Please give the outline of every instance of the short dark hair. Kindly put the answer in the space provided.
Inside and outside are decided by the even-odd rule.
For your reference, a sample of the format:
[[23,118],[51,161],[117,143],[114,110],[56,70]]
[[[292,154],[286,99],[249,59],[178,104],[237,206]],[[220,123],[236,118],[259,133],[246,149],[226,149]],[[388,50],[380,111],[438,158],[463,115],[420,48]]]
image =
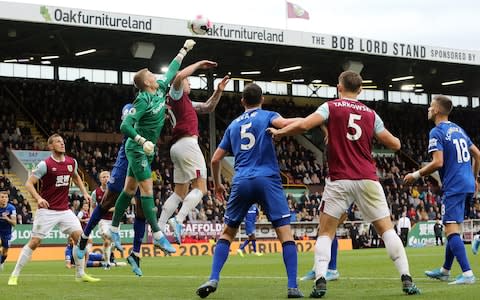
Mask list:
[[263,95],[262,90],[258,85],[254,83],[250,83],[245,86],[243,91],[242,93],[242,97],[247,105],[255,105],[261,103],[262,95]]
[[435,100],[437,102],[441,109],[441,113],[445,115],[449,115],[453,108],[453,105],[451,100],[449,97],[442,95],[438,95],[433,98],[433,100]]
[[363,81],[362,77],[358,73],[351,71],[344,71],[339,75],[338,82],[349,92],[358,92],[362,85],[362,81]]

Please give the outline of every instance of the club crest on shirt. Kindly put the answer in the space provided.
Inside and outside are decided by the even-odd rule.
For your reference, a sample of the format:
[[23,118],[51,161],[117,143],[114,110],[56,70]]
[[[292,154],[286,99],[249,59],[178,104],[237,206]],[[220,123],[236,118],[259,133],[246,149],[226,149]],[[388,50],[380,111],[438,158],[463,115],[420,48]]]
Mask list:
[[70,172],[74,171],[73,170],[73,166],[71,165],[67,165],[67,170]]

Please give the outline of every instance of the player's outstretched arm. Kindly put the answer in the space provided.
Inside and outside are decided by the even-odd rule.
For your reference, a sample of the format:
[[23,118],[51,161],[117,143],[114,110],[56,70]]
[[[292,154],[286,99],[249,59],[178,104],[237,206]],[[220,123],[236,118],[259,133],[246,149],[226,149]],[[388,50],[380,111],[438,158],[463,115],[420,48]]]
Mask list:
[[202,60],[197,62],[186,67],[176,74],[175,78],[173,82],[172,86],[175,90],[179,90],[182,85],[184,79],[188,78],[190,76],[196,71],[200,69],[208,69],[216,67],[218,64],[215,62],[207,60]]
[[227,75],[218,83],[217,88],[209,99],[205,102],[192,102],[192,104],[197,113],[210,113],[214,111],[221,98],[223,92],[226,86],[230,80],[230,77]]
[[435,151],[433,152],[432,153],[432,161],[426,165],[422,168],[414,172],[407,174],[404,179],[405,183],[410,184],[411,184],[421,177],[430,175],[431,174],[442,167],[443,165],[443,151]]
[[168,70],[165,75],[165,79],[163,81],[166,85],[170,84],[170,83],[173,79],[177,73],[179,69],[184,57],[189,51],[193,49],[193,48],[196,43],[193,39],[189,39],[187,40],[186,40],[183,46],[179,51],[175,58],[172,61],[168,67]]
[[480,150],[473,144],[472,144],[469,149],[470,152],[473,159],[472,167],[473,173],[475,180],[476,183],[478,181],[476,180],[479,174],[480,168]]
[[285,136],[291,136],[301,134],[305,132],[314,127],[319,126],[324,122],[324,118],[318,113],[315,112],[303,119],[302,118],[281,129],[269,128],[266,130],[271,134],[274,139],[279,139]]
[[304,120],[304,118],[299,118],[301,117],[295,118],[284,118],[280,116],[281,117],[275,118],[277,119],[272,120],[272,125],[276,128],[283,128],[295,122]]
[[223,149],[221,148],[217,148],[211,160],[212,175],[213,177],[215,193],[221,199],[223,199],[223,195],[225,191],[225,189],[222,183],[221,182],[221,161],[225,156],[227,152]]

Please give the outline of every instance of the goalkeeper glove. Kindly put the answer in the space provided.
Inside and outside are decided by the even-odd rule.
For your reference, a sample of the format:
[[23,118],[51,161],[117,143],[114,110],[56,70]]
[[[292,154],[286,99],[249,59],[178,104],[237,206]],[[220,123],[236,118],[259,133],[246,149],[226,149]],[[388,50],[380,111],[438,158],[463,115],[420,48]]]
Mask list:
[[136,135],[134,139],[138,144],[143,146],[143,149],[146,155],[152,155],[154,151],[154,144],[150,141],[148,141],[143,137],[139,135]]
[[196,43],[194,40],[190,39],[186,40],[182,49],[180,49],[179,54],[183,55],[182,56],[182,58],[193,48]]

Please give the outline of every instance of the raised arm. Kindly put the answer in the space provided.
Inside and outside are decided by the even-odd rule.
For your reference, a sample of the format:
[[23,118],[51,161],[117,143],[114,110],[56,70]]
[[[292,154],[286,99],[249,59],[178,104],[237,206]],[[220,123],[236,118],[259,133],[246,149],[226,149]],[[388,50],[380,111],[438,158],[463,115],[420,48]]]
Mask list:
[[168,67],[168,69],[165,75],[165,79],[163,81],[166,85],[170,84],[170,83],[177,73],[179,69],[185,55],[193,48],[196,43],[194,40],[190,39],[186,40],[183,46],[180,50],[177,55],[171,62]]
[[217,88],[209,99],[205,102],[192,102],[192,104],[197,113],[210,113],[214,111],[217,105],[218,104],[223,92],[230,79],[228,75],[227,75],[218,83]]
[[187,78],[197,71],[199,69],[207,69],[215,67],[218,65],[216,62],[206,60],[202,60],[190,65],[186,67],[176,74],[175,78],[173,82],[172,86],[175,90],[179,90],[182,86],[183,80]]

